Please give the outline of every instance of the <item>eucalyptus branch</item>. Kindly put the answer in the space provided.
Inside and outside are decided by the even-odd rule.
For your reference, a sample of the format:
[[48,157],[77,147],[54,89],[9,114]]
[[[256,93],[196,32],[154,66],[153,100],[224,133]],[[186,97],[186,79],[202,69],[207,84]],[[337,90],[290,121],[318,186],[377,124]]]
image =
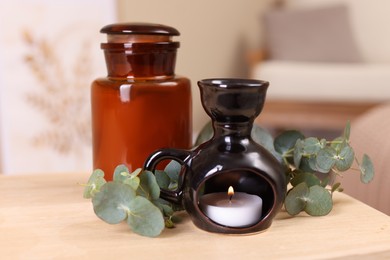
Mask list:
[[370,158],[366,155],[363,156],[364,163],[360,164],[356,157],[353,149],[350,145],[350,124],[348,121],[342,136],[332,140],[319,139],[315,137],[306,137],[297,130],[286,131],[277,136],[274,141],[274,147],[284,160],[280,161],[285,165],[286,175],[290,177],[290,183],[291,187],[288,192],[285,201],[285,208],[289,214],[295,215],[303,211],[314,216],[329,214],[333,206],[333,202],[331,196],[334,192],[343,190],[340,183],[333,184],[330,189],[327,187],[328,181],[319,180],[318,173],[326,174],[326,176],[336,175],[341,176],[348,170],[357,170],[353,166],[354,161],[358,165],[362,182],[367,183],[374,177],[374,169]]
[[[371,160],[365,153],[360,162],[349,143],[350,127],[349,121],[344,130],[343,136],[330,141],[313,137],[306,137],[297,130],[285,131],[273,139],[269,133],[255,125],[252,131],[252,138],[271,152],[283,166],[288,180],[288,191],[284,203],[286,211],[291,215],[296,215],[303,211],[312,216],[321,216],[326,215],[333,209],[333,192],[342,192],[341,183],[329,183],[330,176],[337,175],[342,176],[347,170],[355,170],[360,171],[360,178],[363,183],[369,183],[374,178],[374,168]],[[126,166],[120,165],[115,169],[113,182],[106,182],[104,178],[104,172],[98,169],[93,172],[84,190],[84,198],[91,198],[96,215],[107,223],[114,224],[126,221],[129,227],[136,233],[146,236],[154,237],[160,234],[164,227],[172,228],[176,219],[174,213],[182,208],[171,204],[159,198],[161,188],[167,190],[176,187],[181,166],[176,161],[171,161],[163,171],[156,170],[154,174],[140,169],[130,173]],[[206,141],[212,138],[212,127],[209,123],[201,132],[198,140]],[[319,178],[319,173],[325,174],[325,178]],[[358,168],[353,167],[354,161]]]

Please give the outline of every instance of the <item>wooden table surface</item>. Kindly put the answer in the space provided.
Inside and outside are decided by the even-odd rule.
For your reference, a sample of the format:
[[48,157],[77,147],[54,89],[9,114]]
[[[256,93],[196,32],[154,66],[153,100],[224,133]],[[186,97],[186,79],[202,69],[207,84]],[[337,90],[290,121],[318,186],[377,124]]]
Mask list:
[[390,259],[390,217],[375,210],[341,193],[336,193],[334,208],[330,215],[323,217],[310,217],[303,214],[296,217],[290,217],[283,211],[279,213],[271,228],[262,233],[244,236],[223,235],[210,233],[197,229],[185,214],[183,222],[174,229],[166,230],[157,238],[146,238],[132,233],[125,223],[117,225],[106,224],[95,216],[90,200],[82,199],[83,188],[77,183],[86,183],[89,174],[64,174],[58,175],[11,176],[0,176],[0,259],[154,259],[302,259],[327,259],[331,258],[350,259],[364,259],[368,257],[378,259]]

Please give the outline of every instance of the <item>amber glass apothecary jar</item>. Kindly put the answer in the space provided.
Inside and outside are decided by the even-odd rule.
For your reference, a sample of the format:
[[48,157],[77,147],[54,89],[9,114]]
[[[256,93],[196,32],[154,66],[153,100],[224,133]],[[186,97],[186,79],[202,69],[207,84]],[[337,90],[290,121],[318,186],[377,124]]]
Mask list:
[[92,84],[92,94],[91,98],[92,108],[93,156],[93,169],[103,169],[107,180],[111,180],[115,167],[120,164],[125,164],[132,171],[143,166],[144,162],[148,155],[157,149],[167,147],[190,149],[192,138],[192,110],[190,81],[186,78],[175,75],[175,70],[176,53],[180,43],[171,40],[173,36],[178,36],[179,32],[174,28],[158,24],[138,23],[109,24],[99,31],[107,34],[107,42],[101,44],[105,57],[108,74],[105,78],[96,79]]

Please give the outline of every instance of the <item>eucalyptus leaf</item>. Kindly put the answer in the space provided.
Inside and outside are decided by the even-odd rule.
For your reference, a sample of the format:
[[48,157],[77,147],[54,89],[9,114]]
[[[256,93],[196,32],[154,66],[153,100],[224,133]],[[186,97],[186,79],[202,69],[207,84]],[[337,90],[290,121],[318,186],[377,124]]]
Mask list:
[[137,176],[139,175],[142,170],[143,169],[136,169],[134,172],[130,173],[127,167],[123,164],[117,166],[114,171],[113,180],[115,182],[120,182],[126,184],[130,186],[135,190],[137,190],[139,186],[140,182],[140,180]]
[[140,178],[140,182],[139,187],[137,190],[137,195],[141,195],[147,199],[151,200],[159,198],[160,194],[160,188],[153,173],[149,171],[143,171],[139,178]]
[[101,169],[98,169],[94,170],[87,183],[87,184],[84,189],[83,197],[87,199],[94,197],[96,193],[98,193],[100,189],[106,182],[106,181],[104,178],[104,173]]
[[129,204],[129,212],[127,222],[131,229],[136,233],[145,236],[152,237],[156,237],[161,233],[165,226],[165,222],[162,214],[159,208],[156,207],[152,202],[145,198],[141,196],[136,196]]
[[361,165],[359,166],[361,173],[360,178],[362,182],[367,184],[367,183],[371,182],[374,177],[374,166],[370,158],[367,154],[364,154],[362,160]]
[[274,140],[272,136],[268,131],[263,128],[256,125],[254,125],[252,129],[251,134],[252,137],[255,142],[261,145],[269,151],[275,151],[274,146]]
[[165,173],[169,178],[170,182],[168,185],[167,189],[170,190],[176,190],[178,189],[178,185],[179,177],[181,171],[182,165],[178,162],[173,160],[165,167],[164,171]]
[[298,139],[305,139],[304,135],[300,132],[295,130],[287,130],[282,133],[275,138],[274,143],[275,150],[284,156],[287,153],[296,145]]
[[129,171],[127,167],[123,164],[119,165],[115,168],[113,176],[113,180],[116,181],[122,182],[127,179],[129,175]]
[[212,121],[208,121],[208,123],[204,125],[204,126],[201,130],[195,142],[195,146],[199,146],[201,144],[206,142],[212,138],[214,134],[214,130],[213,128]]
[[344,171],[348,170],[352,166],[355,156],[353,149],[348,145],[347,145],[345,146],[344,146],[338,155],[336,160],[335,163],[335,168],[340,171]]
[[309,187],[316,185],[320,185],[321,182],[319,178],[315,175],[311,173],[303,172],[301,172],[297,174],[290,182],[293,186],[296,186],[303,182]]
[[123,181],[123,183],[124,183],[131,186],[134,190],[137,190],[140,184],[140,178],[138,176],[142,173],[142,169],[140,167],[128,175],[128,178]]
[[[319,172],[317,165],[317,156],[311,155],[313,156],[311,156],[307,158],[308,166],[309,167],[311,171],[308,171],[312,173],[316,172]],[[301,164],[300,168],[301,167],[302,168],[305,166]]]
[[178,162],[174,160],[171,160],[168,164],[164,169],[164,171],[168,176],[170,178],[171,182],[178,182],[178,177],[181,171],[182,165]]
[[124,180],[123,183],[128,185],[136,191],[139,187],[140,183],[140,178],[136,176],[132,177],[130,177]]
[[317,186],[312,186],[309,188],[309,192],[307,198],[307,202],[305,208],[305,212],[312,216],[322,216],[327,215],[331,211],[333,206],[332,197],[329,191],[323,187],[316,185]]
[[316,154],[320,150],[322,145],[318,139],[314,137],[311,137],[304,139],[303,144],[303,149],[305,154]]
[[96,215],[104,221],[110,224],[117,224],[121,222],[126,219],[129,209],[130,202],[136,195],[134,190],[128,185],[118,182],[108,182],[102,186],[100,190],[92,199],[93,207]]
[[164,204],[160,204],[161,208],[162,208],[162,212],[164,216],[168,216],[168,217],[173,215],[174,213],[174,211],[170,205]]
[[251,132],[251,135],[254,141],[262,146],[267,150],[280,162],[284,161],[283,160],[282,156],[275,150],[274,145],[274,140],[271,134],[265,129],[256,125],[254,125]]
[[318,171],[323,173],[327,173],[330,172],[336,161],[336,159],[337,153],[335,149],[331,147],[327,147],[325,148],[320,150],[317,155],[316,159],[316,163]]
[[344,129],[343,138],[348,142],[350,138],[351,126],[350,121],[348,120]]
[[317,171],[318,171],[316,164],[316,156],[312,156],[308,157],[302,157],[299,167],[299,169],[305,172],[314,173]]
[[172,204],[160,198],[156,199],[151,202],[157,207],[158,207],[163,214],[163,215],[168,217],[173,215],[174,213],[174,209],[172,208]]
[[308,197],[309,190],[308,186],[303,182],[294,187],[288,192],[286,197],[285,200],[285,207],[288,214],[292,215],[296,215],[300,213],[301,211],[305,209],[307,195]]
[[294,165],[298,168],[299,168],[304,152],[303,148],[304,143],[303,140],[299,139],[297,139],[295,144],[293,153],[293,157]]
[[171,181],[169,177],[166,173],[165,171],[157,170],[155,170],[155,174],[156,180],[158,184],[161,189],[168,189],[169,185]]

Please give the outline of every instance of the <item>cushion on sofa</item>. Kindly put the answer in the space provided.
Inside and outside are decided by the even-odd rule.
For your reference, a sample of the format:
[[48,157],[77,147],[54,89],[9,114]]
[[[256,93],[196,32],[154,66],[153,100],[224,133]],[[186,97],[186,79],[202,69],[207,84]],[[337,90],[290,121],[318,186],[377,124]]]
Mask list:
[[266,13],[264,19],[266,45],[271,59],[280,60],[305,61],[328,62],[341,62],[345,63],[352,62],[362,62],[362,58],[355,40],[349,18],[348,7],[339,3],[338,5],[326,6],[314,8],[309,8],[273,10]]
[[318,8],[331,5],[342,4],[348,6],[348,11],[354,35],[362,56],[365,62],[374,63],[390,63],[390,28],[389,23],[390,1],[386,0],[305,0],[283,0],[284,8],[291,9],[314,8]]

